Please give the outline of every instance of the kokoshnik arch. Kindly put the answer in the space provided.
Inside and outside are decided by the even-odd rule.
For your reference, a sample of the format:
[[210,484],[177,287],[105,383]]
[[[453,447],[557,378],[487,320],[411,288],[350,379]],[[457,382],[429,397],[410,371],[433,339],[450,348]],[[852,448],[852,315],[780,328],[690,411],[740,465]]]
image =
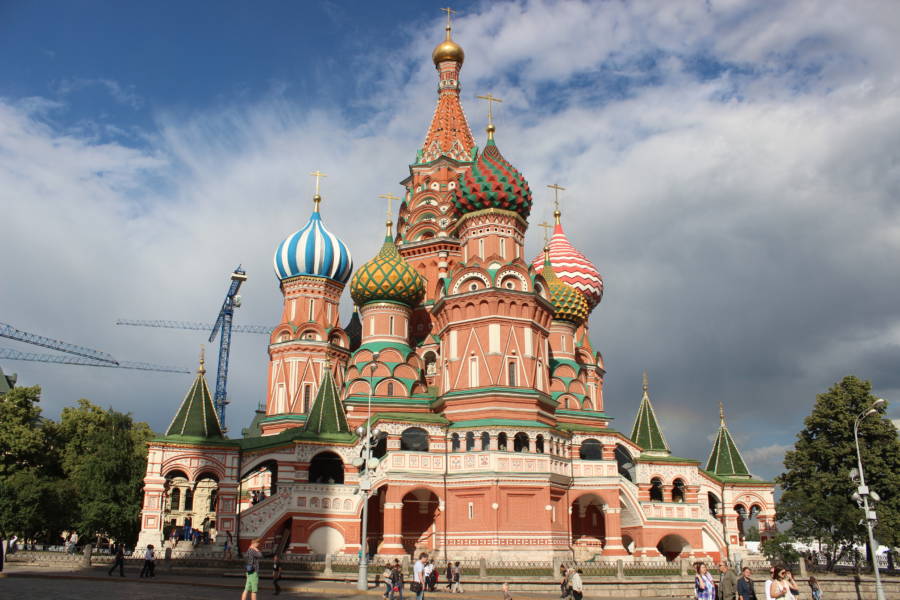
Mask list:
[[[431,55],[438,72],[438,99],[430,127],[409,169],[395,233],[389,216],[382,249],[354,272],[350,250],[322,221],[318,183],[309,222],[278,245],[273,262],[284,298],[283,313],[271,335],[265,403],[244,439],[226,439],[213,407],[202,366],[165,435],[150,444],[139,545],[159,545],[170,527],[204,522],[220,546],[229,532],[245,549],[252,538],[263,538],[263,549],[282,553],[358,553],[364,495],[358,493],[360,472],[351,462],[361,456],[363,441],[353,431],[367,420],[371,392],[371,421],[387,434],[373,452],[379,458],[369,499],[367,552],[384,556],[443,550],[450,557],[545,559],[551,556],[660,558],[719,556],[742,546],[744,519],[757,517],[763,538],[774,532],[773,484],[750,475],[723,418],[705,469],[698,460],[672,456],[652,406],[645,375],[642,396],[630,436],[611,428],[603,399],[604,365],[589,336],[588,316],[601,302],[604,284],[597,268],[567,240],[557,204],[551,238],[540,256],[528,261],[523,249],[533,197],[527,181],[500,152],[491,120],[483,147],[477,146],[460,103],[460,73],[465,55],[446,25],[446,38]],[[347,326],[339,324],[340,295],[348,282],[356,308]]]

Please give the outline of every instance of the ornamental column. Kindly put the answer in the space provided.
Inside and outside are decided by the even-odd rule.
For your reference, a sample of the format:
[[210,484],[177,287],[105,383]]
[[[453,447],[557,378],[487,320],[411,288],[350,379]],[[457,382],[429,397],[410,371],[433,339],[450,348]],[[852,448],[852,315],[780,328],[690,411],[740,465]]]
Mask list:
[[388,486],[384,506],[383,529],[383,542],[380,553],[388,555],[401,555],[405,553],[402,543],[402,511],[403,507],[402,498],[402,490],[393,486]]

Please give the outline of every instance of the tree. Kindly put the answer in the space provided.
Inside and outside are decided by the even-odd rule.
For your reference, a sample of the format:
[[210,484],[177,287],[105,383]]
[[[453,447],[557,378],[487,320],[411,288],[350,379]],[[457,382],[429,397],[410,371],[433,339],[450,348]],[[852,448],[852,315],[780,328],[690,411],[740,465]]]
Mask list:
[[[776,509],[780,520],[792,521],[792,534],[801,539],[815,539],[827,545],[828,570],[853,546],[867,541],[862,511],[851,498],[856,485],[849,477],[850,470],[858,466],[853,436],[853,424],[859,414],[871,407],[876,398],[870,394],[871,383],[848,375],[826,393],[818,395],[812,413],[806,418],[794,448],[786,454],[784,463],[787,470],[776,479],[784,491]],[[893,547],[900,545],[900,445],[896,427],[885,416],[886,406],[881,406],[877,414],[863,420],[858,430],[867,486],[882,497],[876,507],[879,519],[876,536],[880,543]]]
[[761,545],[761,551],[771,562],[785,565],[789,565],[795,563],[799,560],[799,553],[793,546],[795,539],[789,534],[784,532],[780,532],[764,541]]
[[99,533],[107,534],[121,541],[133,542],[139,532],[143,477],[146,471],[147,442],[154,435],[146,423],[135,423],[130,416],[111,409],[105,411],[82,398],[76,408],[67,407],[63,410],[59,427],[61,436],[65,443],[62,461],[63,470],[74,488],[76,512],[74,523],[83,534],[89,537]]
[[745,541],[760,541],[760,534],[758,526],[750,526],[747,530],[745,537]]
[[10,476],[19,470],[38,467],[46,471],[52,469],[54,465],[48,463],[48,459],[55,459],[55,456],[49,456],[47,451],[51,435],[52,423],[42,417],[39,403],[41,390],[39,386],[15,388],[0,396],[0,477]]

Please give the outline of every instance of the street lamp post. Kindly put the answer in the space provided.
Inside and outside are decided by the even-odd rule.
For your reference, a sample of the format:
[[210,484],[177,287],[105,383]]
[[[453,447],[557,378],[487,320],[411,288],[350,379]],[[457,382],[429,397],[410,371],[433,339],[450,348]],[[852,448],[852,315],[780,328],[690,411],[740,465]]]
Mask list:
[[372,453],[371,407],[374,382],[374,374],[379,356],[377,352],[372,357],[370,375],[370,384],[368,400],[368,416],[365,428],[361,426],[357,428],[357,432],[360,436],[364,435],[362,471],[359,480],[359,490],[363,496],[363,502],[361,532],[361,546],[359,558],[357,589],[363,591],[368,589],[368,562],[367,539],[368,504],[370,495],[372,471],[371,467]]
[[[878,546],[874,537],[873,526],[877,519],[875,509],[870,510],[868,500],[871,493],[865,482],[858,435],[858,428],[861,421],[867,417],[877,413],[877,407],[885,403],[884,399],[877,399],[872,406],[857,417],[854,424],[854,437],[858,462],[859,482],[860,484],[854,497],[861,499],[869,540],[875,580],[877,600],[886,600],[877,562],[877,550]],[[873,501],[877,501],[877,495],[873,497]]]

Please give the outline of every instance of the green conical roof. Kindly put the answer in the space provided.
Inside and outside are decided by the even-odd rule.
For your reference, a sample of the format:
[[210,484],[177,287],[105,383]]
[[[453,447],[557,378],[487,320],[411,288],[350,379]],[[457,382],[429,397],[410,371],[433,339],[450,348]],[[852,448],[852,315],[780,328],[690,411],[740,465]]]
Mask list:
[[645,451],[669,454],[670,450],[659,425],[649,397],[647,376],[644,372],[643,379],[643,396],[636,417],[630,438]]
[[324,377],[306,421],[304,430],[315,433],[349,433],[350,429],[346,417],[330,368],[326,368]]
[[224,437],[205,377],[205,365],[202,356],[197,375],[172,422],[166,432],[166,437],[185,438],[207,440],[220,440]]
[[750,477],[750,473],[725,423],[724,407],[720,402],[720,427],[706,466],[706,470],[720,476],[730,477],[741,476]]

